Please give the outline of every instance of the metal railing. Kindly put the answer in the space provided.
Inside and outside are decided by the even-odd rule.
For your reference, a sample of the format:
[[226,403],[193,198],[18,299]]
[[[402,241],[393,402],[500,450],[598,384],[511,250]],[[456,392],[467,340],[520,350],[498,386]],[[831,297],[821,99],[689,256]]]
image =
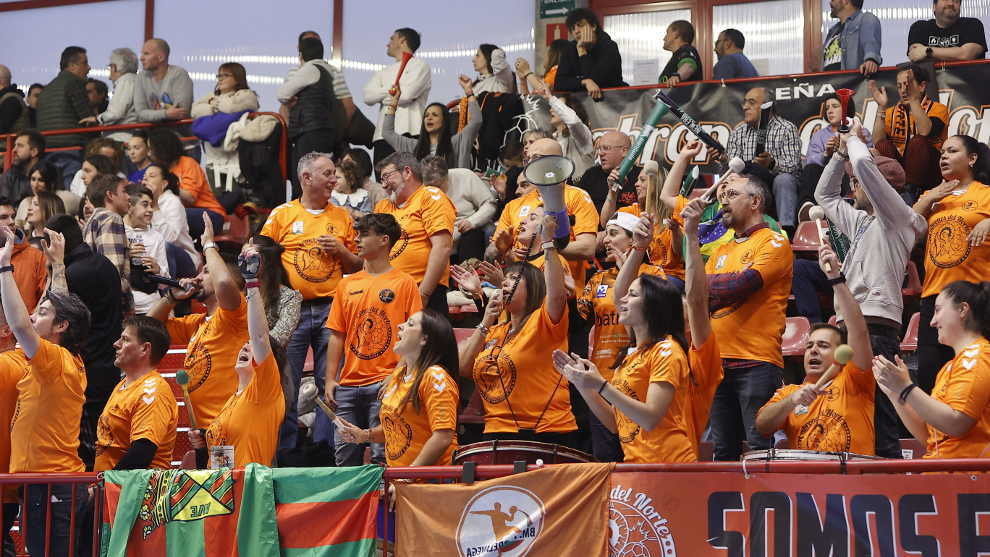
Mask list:
[[[100,474],[94,473],[62,474],[50,473],[0,474],[0,490],[4,497],[4,505],[0,505],[0,524],[15,522],[10,535],[17,555],[27,555],[28,538],[33,529],[43,527],[43,554],[34,553],[34,557],[53,555],[52,539],[60,533],[53,532],[54,524],[52,510],[53,490],[57,485],[70,487],[67,541],[68,555],[79,555],[81,534],[88,534],[89,555],[99,555],[103,508],[103,490]],[[30,497],[28,496],[29,486],[32,491],[44,490],[45,511],[43,525],[39,527],[29,515]],[[11,503],[18,504],[18,516],[16,522],[5,516],[5,507]],[[16,487],[18,502],[10,500]],[[7,540],[8,532],[0,532],[3,540]],[[82,520],[89,520],[91,524],[83,524]]]

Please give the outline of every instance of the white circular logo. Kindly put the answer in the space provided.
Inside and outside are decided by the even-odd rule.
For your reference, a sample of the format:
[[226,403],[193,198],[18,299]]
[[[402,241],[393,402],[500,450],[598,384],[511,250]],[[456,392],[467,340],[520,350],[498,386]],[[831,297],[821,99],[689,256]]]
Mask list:
[[614,487],[609,504],[609,557],[676,557],[676,552],[674,539],[667,520],[654,508],[652,499],[641,493],[633,493],[632,489],[623,490],[620,485],[617,491]]
[[472,557],[522,557],[529,552],[542,530],[545,511],[544,503],[532,492],[524,488],[512,486],[498,486],[486,489],[478,493],[468,501],[460,518],[456,536],[461,555]]

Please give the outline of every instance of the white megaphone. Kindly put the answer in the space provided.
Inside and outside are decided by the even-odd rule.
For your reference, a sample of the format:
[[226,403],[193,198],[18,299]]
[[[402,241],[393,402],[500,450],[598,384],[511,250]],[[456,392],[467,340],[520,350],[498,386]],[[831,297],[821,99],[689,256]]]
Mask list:
[[564,184],[573,174],[575,167],[574,163],[568,158],[557,155],[548,155],[533,160],[525,167],[523,174],[527,182],[538,187],[543,203],[545,214],[552,216],[556,219],[557,225],[554,242],[557,249],[562,249],[568,244],[570,237],[570,224],[564,200]]

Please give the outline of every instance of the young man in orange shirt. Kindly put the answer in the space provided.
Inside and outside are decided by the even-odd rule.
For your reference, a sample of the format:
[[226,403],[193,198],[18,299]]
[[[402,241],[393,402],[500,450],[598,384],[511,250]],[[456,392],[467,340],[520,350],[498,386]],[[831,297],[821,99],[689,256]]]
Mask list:
[[[330,332],[324,327],[338,283],[343,275],[361,270],[361,258],[355,255],[353,221],[348,211],[330,202],[330,196],[337,182],[336,169],[329,154],[313,152],[300,157],[297,172],[301,188],[301,197],[274,209],[260,232],[283,246],[282,265],[291,287],[299,291],[303,298],[298,325],[291,336],[286,349],[286,358],[291,372],[293,388],[284,394],[288,404],[280,431],[279,449],[290,449],[296,446],[298,430],[297,402],[302,373],[308,350],[313,349],[314,374],[319,397],[324,389],[326,350]],[[328,431],[315,433],[319,436],[328,435]]]
[[[835,452],[850,452],[867,455],[875,455],[875,430],[874,426],[875,386],[872,370],[872,348],[866,321],[840,270],[841,264],[830,248],[824,247],[819,254],[822,270],[833,285],[837,311],[844,316],[845,331],[834,326],[823,323],[816,324],[809,335],[804,356],[805,381],[800,385],[786,385],[778,390],[766,405],[756,415],[756,429],[770,439],[778,429],[783,429],[788,438],[788,448],[794,449]],[[816,384],[835,362],[835,349],[846,341],[853,350],[853,357],[832,380],[819,389]]]
[[[402,234],[397,220],[389,214],[372,213],[361,218],[358,223],[358,254],[364,258],[364,269],[341,280],[326,325],[330,332],[330,340],[327,349],[327,372],[326,401],[343,420],[360,428],[372,429],[379,424],[379,390],[399,361],[393,350],[398,326],[423,307],[421,292],[412,276],[390,265],[390,255]],[[335,448],[336,466],[362,465],[363,448],[359,445],[337,441]],[[384,448],[382,444],[372,443],[372,460],[384,463]],[[329,423],[328,417],[318,412],[317,422]],[[322,427],[313,426],[318,434]],[[314,435],[316,442],[325,440]]]
[[[29,366],[23,351],[16,347],[16,340],[0,309],[0,423],[10,424],[16,409],[18,395],[17,384],[27,371]],[[19,505],[17,503],[16,486],[8,486],[2,493],[2,511],[3,515],[2,534],[4,547],[13,547],[13,541],[10,535],[10,530],[17,517]],[[9,427],[0,428],[0,473],[9,473],[9,467],[11,448]]]
[[[80,352],[89,329],[90,319],[89,310],[75,294],[49,292],[30,317],[13,278],[12,256],[14,236],[8,228],[0,227],[4,243],[0,251],[0,298],[6,320],[29,363],[27,370],[18,383],[17,411],[10,426],[11,448],[10,473],[79,473],[86,469],[78,454],[80,426],[86,386],[86,377]],[[65,555],[68,549],[70,504],[73,498],[71,485],[33,484],[26,487],[27,548],[32,555],[45,555],[46,517],[50,513],[49,555]],[[84,490],[78,490],[74,500],[81,506],[85,499]]]
[[377,167],[384,188],[389,197],[378,202],[374,212],[390,214],[395,218],[401,228],[401,237],[397,238],[390,259],[394,267],[407,273],[415,279],[418,285],[422,306],[431,308],[445,316],[449,314],[446,297],[449,281],[449,260],[452,247],[452,232],[456,216],[455,206],[441,189],[422,184],[422,166],[412,153],[396,152],[382,160]]
[[782,384],[782,361],[781,340],[785,325],[785,311],[792,284],[793,256],[787,238],[770,230],[764,220],[769,175],[753,164],[749,170],[758,175],[744,174],[729,180],[722,192],[722,209],[726,225],[735,231],[735,238],[717,248],[707,261],[712,330],[717,336],[724,367],[724,377],[715,394],[710,420],[716,460],[739,460],[742,443],[745,438],[752,450],[769,449],[769,441],[755,429],[756,413]]
[[43,252],[29,244],[24,234],[15,227],[14,218],[16,211],[14,204],[10,199],[0,197],[0,226],[6,226],[14,232],[16,239],[12,261],[15,265],[14,279],[17,284],[25,304],[29,311],[33,311],[44,293],[48,277],[46,261]]
[[[187,345],[187,351],[183,366],[189,375],[190,402],[194,410],[198,427],[207,428],[236,389],[237,381],[234,366],[238,352],[247,340],[246,301],[242,292],[243,280],[235,264],[225,262],[213,240],[213,230],[208,221],[204,220],[204,231],[201,238],[206,263],[197,277],[179,280],[183,289],[173,288],[151,308],[147,315],[164,323],[172,342]],[[189,299],[194,296],[206,305],[207,314],[194,314],[178,318],[169,316],[177,301]]]
[[171,467],[178,417],[178,406],[171,387],[157,372],[156,367],[170,347],[170,337],[161,322],[146,316],[136,316],[126,319],[120,339],[115,343],[116,354],[115,363],[125,376],[114,390],[99,420],[97,434],[95,471],[157,468],[166,469]]

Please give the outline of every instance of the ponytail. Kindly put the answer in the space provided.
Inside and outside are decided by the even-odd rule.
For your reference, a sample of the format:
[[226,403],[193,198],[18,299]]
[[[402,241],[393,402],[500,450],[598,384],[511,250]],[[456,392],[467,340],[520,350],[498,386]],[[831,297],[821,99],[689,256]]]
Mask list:
[[990,185],[990,147],[980,142],[971,136],[962,134],[954,136],[962,142],[968,155],[976,154],[977,158],[975,163],[972,168],[973,176],[974,180],[986,185]]
[[963,326],[970,331],[977,332],[986,338],[990,338],[990,282],[981,282],[977,283],[966,281],[956,281],[944,287],[943,292],[956,304],[966,303],[971,307]]

